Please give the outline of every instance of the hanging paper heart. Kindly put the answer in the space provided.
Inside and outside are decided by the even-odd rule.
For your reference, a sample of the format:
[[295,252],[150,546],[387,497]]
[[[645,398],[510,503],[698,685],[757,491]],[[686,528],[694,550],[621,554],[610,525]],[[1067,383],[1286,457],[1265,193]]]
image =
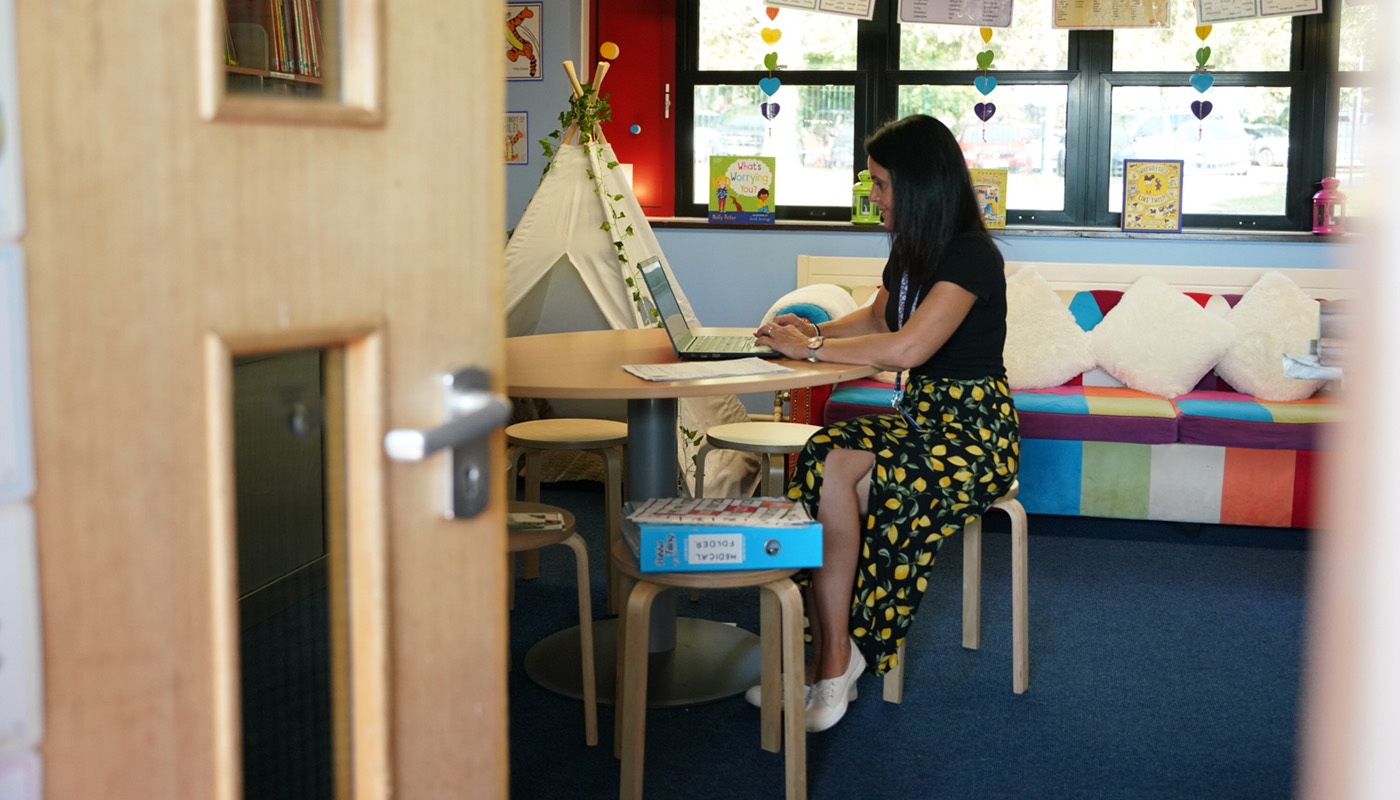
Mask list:
[[1196,59],[1199,66],[1204,67],[1206,66],[1211,54],[1211,47],[1201,47],[1196,52]]
[[993,33],[992,29],[989,27],[981,27],[979,30],[980,35],[984,43],[989,43],[992,37]]
[[985,70],[990,68],[994,58],[994,51],[989,50],[978,53],[976,57],[978,68]]
[[1190,83],[1198,92],[1203,93],[1212,87],[1214,82],[1214,76],[1206,71],[1193,73],[1190,78]]
[[771,71],[777,69],[777,64],[778,56],[777,52],[772,52],[765,55],[764,60],[764,64],[767,69]]
[[778,115],[780,108],[779,102],[763,102],[760,106],[760,110],[763,117],[771,121]]
[[977,117],[984,122],[990,121],[996,112],[996,108],[995,104],[989,102],[987,103],[977,103],[974,108],[974,112]]
[[767,15],[770,20],[775,20],[778,14],[780,9],[775,7],[767,7],[765,11]]
[[1204,120],[1211,112],[1213,108],[1213,104],[1209,101],[1198,101],[1191,102],[1191,109],[1193,113],[1198,120]]
[[981,94],[986,95],[995,89],[998,80],[994,77],[988,76],[977,76],[973,82],[974,86]]
[[1203,41],[1209,36],[1213,29],[1213,26],[1209,25],[1199,26],[1195,27],[1195,32],[1199,39]]
[[776,93],[781,85],[781,81],[775,77],[767,77],[759,80],[759,87],[765,94],[770,96]]
[[763,28],[761,31],[761,37],[765,43],[771,46],[775,44],[780,40],[782,33],[780,30],[772,28]]

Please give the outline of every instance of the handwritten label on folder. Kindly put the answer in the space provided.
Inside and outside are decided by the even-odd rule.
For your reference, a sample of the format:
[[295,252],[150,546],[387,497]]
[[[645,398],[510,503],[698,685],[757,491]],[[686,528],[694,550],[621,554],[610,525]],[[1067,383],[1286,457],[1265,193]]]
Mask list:
[[687,539],[687,562],[693,564],[738,564],[744,562],[744,534],[734,533],[692,535]]

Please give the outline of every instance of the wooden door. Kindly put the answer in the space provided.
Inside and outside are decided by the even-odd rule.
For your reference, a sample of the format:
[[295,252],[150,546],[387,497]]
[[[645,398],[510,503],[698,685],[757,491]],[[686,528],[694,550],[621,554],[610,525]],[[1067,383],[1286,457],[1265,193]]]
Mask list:
[[336,730],[340,797],[505,797],[507,782],[503,492],[494,486],[489,510],[471,521],[444,520],[441,463],[392,464],[383,457],[382,436],[393,427],[428,427],[444,419],[439,375],[465,365],[485,368],[499,389],[502,357],[503,77],[499,61],[499,4],[482,0],[340,0],[341,8],[380,7],[380,57],[361,67],[382,71],[381,115],[350,126],[285,118],[281,123],[207,121],[201,117],[199,15],[210,9],[196,0],[17,0],[17,32],[28,228],[20,241],[27,254],[37,488],[34,498],[41,581],[45,725],[41,748],[48,800],[106,797],[180,800],[241,797],[231,390],[234,358],[309,349],[325,354],[338,433],[328,436],[328,514],[343,533],[346,631],[335,646],[351,656],[350,680],[336,687],[336,707],[350,711]]

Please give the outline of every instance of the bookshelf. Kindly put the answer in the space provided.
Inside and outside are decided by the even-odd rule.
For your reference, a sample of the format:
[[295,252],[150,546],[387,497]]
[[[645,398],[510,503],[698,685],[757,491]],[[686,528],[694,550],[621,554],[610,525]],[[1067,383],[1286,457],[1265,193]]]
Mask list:
[[321,16],[321,0],[225,0],[225,65],[228,92],[241,93],[320,97],[323,86],[323,50]]

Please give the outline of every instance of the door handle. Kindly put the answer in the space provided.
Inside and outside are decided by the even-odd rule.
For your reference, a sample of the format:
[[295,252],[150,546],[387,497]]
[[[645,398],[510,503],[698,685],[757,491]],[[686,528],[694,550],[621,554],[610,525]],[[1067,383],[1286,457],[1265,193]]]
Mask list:
[[384,437],[385,452],[390,459],[399,462],[418,462],[440,450],[450,449],[446,464],[448,483],[446,518],[465,519],[476,516],[488,505],[490,496],[490,452],[488,441],[490,434],[509,420],[512,409],[505,399],[489,390],[489,376],[482,369],[466,368],[441,377],[447,422],[430,429],[392,429]]

